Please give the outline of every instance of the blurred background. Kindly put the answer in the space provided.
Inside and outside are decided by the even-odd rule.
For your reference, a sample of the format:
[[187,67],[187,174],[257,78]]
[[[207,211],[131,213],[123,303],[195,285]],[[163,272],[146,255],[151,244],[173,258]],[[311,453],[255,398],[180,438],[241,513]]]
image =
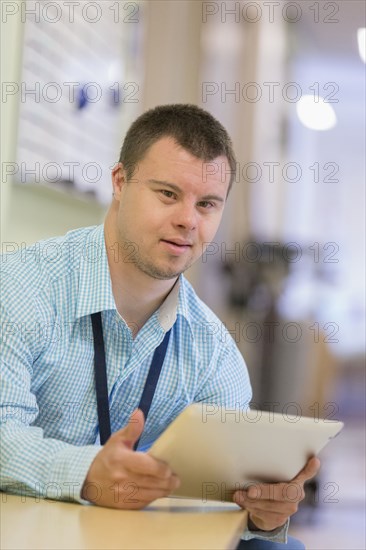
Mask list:
[[316,481],[308,486],[307,498],[291,525],[291,534],[302,539],[308,549],[365,549],[365,260],[365,2],[352,0],[324,1],[231,2],[169,1],[124,2],[103,0],[98,2],[2,1],[2,20],[1,239],[3,252],[12,252],[39,239],[64,234],[68,229],[101,223],[111,198],[110,174],[129,124],[143,111],[159,104],[184,102],[197,104],[208,110],[225,125],[234,141],[239,171],[228,202],[220,231],[201,259],[187,274],[198,293],[228,326],[246,360],[253,384],[253,406],[285,414],[344,420],[344,432],[322,453],[323,467]]

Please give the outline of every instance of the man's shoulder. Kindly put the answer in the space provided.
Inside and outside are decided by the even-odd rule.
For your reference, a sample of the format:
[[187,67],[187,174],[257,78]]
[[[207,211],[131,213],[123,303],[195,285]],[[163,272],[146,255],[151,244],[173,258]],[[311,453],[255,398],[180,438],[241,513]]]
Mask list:
[[182,279],[182,283],[184,294],[185,304],[193,322],[194,320],[201,321],[207,320],[220,321],[218,317],[208,305],[198,296],[197,292],[189,281],[183,276]]
[[0,255],[0,269],[3,282],[9,281],[13,284],[18,284],[23,288],[42,288],[45,284],[54,282],[58,279],[78,269],[82,256],[86,254],[85,243],[92,231],[96,229],[96,226],[73,229],[69,231],[64,235],[40,240],[31,245],[27,246],[23,243],[11,243],[12,247],[2,248],[6,252]]
[[183,288],[185,313],[192,329],[196,336],[202,335],[204,339],[211,339],[216,340],[221,344],[232,343],[232,338],[225,325],[213,311],[198,295],[194,288],[185,277],[182,277],[182,284]]

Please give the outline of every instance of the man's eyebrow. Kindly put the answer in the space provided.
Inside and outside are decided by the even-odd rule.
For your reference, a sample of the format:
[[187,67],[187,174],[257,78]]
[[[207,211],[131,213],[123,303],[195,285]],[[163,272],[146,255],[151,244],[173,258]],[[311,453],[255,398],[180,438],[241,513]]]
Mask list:
[[[180,187],[175,184],[162,180],[149,179],[148,182],[154,184],[158,185],[162,185],[169,188],[178,193],[182,193],[182,191]],[[211,194],[210,195],[206,195],[200,198],[200,201],[214,200],[222,203],[226,201],[221,197],[217,195]]]

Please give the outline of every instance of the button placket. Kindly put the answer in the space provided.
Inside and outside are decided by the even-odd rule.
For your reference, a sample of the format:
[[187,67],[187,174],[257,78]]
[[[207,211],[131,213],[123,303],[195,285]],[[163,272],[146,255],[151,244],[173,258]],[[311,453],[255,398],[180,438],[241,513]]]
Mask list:
[[120,381],[125,379],[127,375],[126,368],[130,359],[132,354],[133,344],[132,336],[129,329],[122,319],[118,315],[116,311],[112,322],[114,324],[110,326],[110,348],[108,353],[108,347],[105,353],[110,357],[111,373],[112,375],[110,384],[108,379],[110,402],[110,407],[112,407],[117,392],[120,385]]
[[[151,319],[151,323],[144,327],[139,337],[132,341],[129,357],[123,368],[122,374],[118,378],[115,383],[111,397],[110,404],[111,408],[115,402],[122,385],[131,374],[144,363],[148,358],[148,365],[144,365],[147,373],[148,372],[154,351],[164,337],[164,331],[155,319]],[[151,337],[152,331],[153,333],[153,337]],[[150,333],[150,338],[147,337]]]

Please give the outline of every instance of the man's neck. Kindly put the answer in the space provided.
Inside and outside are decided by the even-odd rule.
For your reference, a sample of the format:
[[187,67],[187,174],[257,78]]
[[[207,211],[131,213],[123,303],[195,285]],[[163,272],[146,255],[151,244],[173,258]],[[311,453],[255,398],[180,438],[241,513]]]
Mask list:
[[118,253],[119,240],[118,235],[115,230],[116,223],[113,212],[109,211],[106,218],[104,226],[104,232],[107,255],[114,299],[116,304],[117,310],[131,329],[134,337],[155,311],[158,309],[172,289],[177,279],[165,280],[155,279],[149,276],[136,267],[134,263],[125,261],[121,254]]

